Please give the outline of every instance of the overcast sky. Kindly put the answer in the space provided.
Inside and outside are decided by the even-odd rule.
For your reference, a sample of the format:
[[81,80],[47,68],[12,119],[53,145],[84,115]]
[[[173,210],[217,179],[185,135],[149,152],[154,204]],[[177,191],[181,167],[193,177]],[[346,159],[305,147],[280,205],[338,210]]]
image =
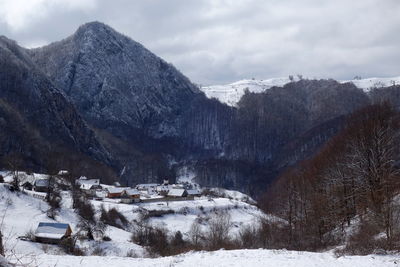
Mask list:
[[0,0],[0,34],[15,40],[22,46],[35,47],[59,40],[70,35],[83,23],[96,20],[107,24],[142,44],[161,57],[173,64],[194,82],[206,85],[213,84],[223,84],[245,78],[257,78],[262,79],[300,73],[307,77],[346,79],[359,75],[363,77],[387,77],[400,75],[400,0],[140,0]]

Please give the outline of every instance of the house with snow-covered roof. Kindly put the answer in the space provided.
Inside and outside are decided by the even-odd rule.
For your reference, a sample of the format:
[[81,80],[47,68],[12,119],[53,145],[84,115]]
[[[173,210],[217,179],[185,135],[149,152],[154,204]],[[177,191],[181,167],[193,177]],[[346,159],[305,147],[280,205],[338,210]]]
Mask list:
[[159,184],[155,183],[149,183],[147,184],[138,184],[136,185],[136,189],[137,189],[141,191],[143,190],[144,192],[144,190],[153,189],[155,190]]
[[198,197],[201,196],[201,191],[198,189],[187,189],[188,196],[194,196]]
[[174,188],[170,190],[169,191],[167,195],[169,197],[174,198],[187,197],[188,195],[187,190],[185,189]]
[[46,192],[48,191],[49,183],[49,179],[42,178],[40,179],[35,179],[33,186],[33,190],[39,192]]
[[40,222],[34,234],[36,242],[49,243],[56,244],[61,242],[62,240],[71,236],[72,232],[70,225],[65,223],[42,222],[41,222]]
[[136,190],[138,189],[133,189],[129,188],[131,189],[125,189],[123,193],[122,194],[121,202],[127,204],[140,202],[140,191]]
[[79,185],[85,184],[100,185],[100,179],[88,179],[87,177],[83,176],[82,176],[74,182],[76,183],[74,184],[81,186]]
[[150,195],[153,195],[157,193],[157,186],[160,184],[154,183],[150,183],[146,184],[140,184],[136,185],[136,189],[140,191],[145,192]]
[[109,198],[120,198],[122,197],[124,192],[127,188],[113,187],[108,187],[110,188],[106,188],[107,196]]

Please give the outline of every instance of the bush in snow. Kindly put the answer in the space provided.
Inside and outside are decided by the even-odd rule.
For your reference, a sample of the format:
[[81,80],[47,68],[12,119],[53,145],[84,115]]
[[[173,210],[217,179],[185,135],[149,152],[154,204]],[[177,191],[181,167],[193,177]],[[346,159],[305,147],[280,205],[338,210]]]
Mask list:
[[50,207],[48,211],[47,212],[47,216],[50,218],[54,219],[61,207],[61,203],[62,199],[61,196],[59,188],[58,190],[58,185],[54,182],[54,178],[50,177],[49,183],[49,187],[46,199]]
[[214,249],[226,247],[229,243],[230,240],[229,235],[230,230],[232,226],[231,221],[230,214],[225,212],[218,214],[213,214],[209,221],[209,228],[206,234],[206,238],[207,244],[210,249]]
[[107,211],[105,209],[103,205],[101,208],[101,212],[100,221],[108,225],[114,226],[119,228],[124,229],[128,224],[129,223],[125,216],[121,213],[115,208],[114,207]]
[[202,230],[201,232],[201,227],[198,221],[196,219],[191,226],[189,233],[189,237],[192,244],[195,248],[200,248],[201,244],[201,240],[205,238],[204,237]]
[[4,248],[3,244],[2,233],[0,229],[0,255],[4,256]]
[[28,240],[34,242],[36,241],[36,238],[33,230],[28,230],[23,237]]
[[79,256],[83,256],[84,254],[84,252],[79,248],[76,245],[77,240],[79,236],[77,235],[73,235],[72,237],[64,239],[61,241],[60,246],[63,250],[66,253],[72,255]]
[[335,251],[337,255],[347,254],[356,255],[366,255],[376,253],[381,249],[385,250],[389,248],[385,247],[386,243],[382,237],[383,236],[379,237],[380,229],[374,224],[366,220],[360,223],[358,229],[355,233],[351,235],[344,249]]
[[165,215],[171,214],[175,214],[175,211],[170,209],[168,210],[149,210],[142,215],[142,220],[146,220],[153,217],[161,217]]
[[147,224],[138,224],[132,234],[131,240],[136,243],[142,246],[146,246],[148,250],[151,255],[156,255],[165,256],[169,255],[171,249],[168,240],[168,235],[166,229],[157,227],[153,227]]
[[81,232],[86,233],[86,237],[90,240],[98,239],[102,239],[104,235],[107,225],[102,222],[96,220],[94,206],[85,199],[83,200],[77,200],[75,204],[76,208],[76,211],[79,216],[79,221],[78,226]]

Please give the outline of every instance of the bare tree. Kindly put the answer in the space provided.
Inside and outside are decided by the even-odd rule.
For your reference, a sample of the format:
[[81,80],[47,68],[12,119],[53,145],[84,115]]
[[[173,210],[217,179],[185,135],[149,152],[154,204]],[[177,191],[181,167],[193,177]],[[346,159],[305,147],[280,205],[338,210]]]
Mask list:
[[224,212],[219,214],[215,214],[210,218],[209,223],[209,227],[207,235],[206,233],[207,240],[211,249],[215,249],[223,247],[229,242],[229,234],[232,224],[231,226],[231,221],[230,214],[226,212]]
[[4,249],[3,242],[3,238],[1,230],[0,231],[0,255],[4,256]]
[[196,221],[195,220],[191,226],[189,233],[190,240],[195,247],[199,247],[200,245],[200,243],[203,237],[203,234],[201,230],[200,224]]

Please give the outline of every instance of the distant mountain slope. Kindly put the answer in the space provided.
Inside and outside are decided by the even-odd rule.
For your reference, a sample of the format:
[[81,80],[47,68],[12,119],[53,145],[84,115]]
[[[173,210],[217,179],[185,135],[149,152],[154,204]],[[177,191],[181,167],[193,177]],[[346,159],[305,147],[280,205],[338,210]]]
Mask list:
[[[287,77],[282,77],[280,78],[274,78],[263,80],[258,80],[254,79],[248,80],[242,80],[226,85],[220,85],[206,86],[199,88],[210,98],[215,98],[222,102],[235,107],[244,94],[246,90],[256,93],[264,92],[274,86],[281,87],[291,82],[300,80],[294,76],[292,80]],[[400,75],[399,77],[385,78],[371,78],[347,80],[339,80],[340,83],[353,83],[355,86],[368,92],[372,89],[386,87],[400,84]]]
[[[57,140],[74,140],[65,145],[75,148],[96,160],[99,158],[120,175],[121,182],[130,185],[141,182],[161,181],[165,178],[175,179],[177,166],[188,166],[193,168],[196,181],[206,186],[220,186],[252,193],[263,190],[266,184],[273,180],[279,170],[312,155],[325,142],[341,128],[342,117],[370,103],[389,99],[400,103],[400,94],[396,85],[386,89],[365,90],[372,86],[378,87],[386,85],[393,79],[379,80],[356,80],[351,83],[345,81],[278,78],[263,81],[251,80],[242,81],[228,86],[202,88],[205,94],[170,64],[159,58],[140,44],[99,22],[92,22],[81,26],[72,36],[44,47],[30,50],[19,49],[28,67],[25,75],[18,76],[12,87],[34,74],[47,82],[45,88],[52,88],[51,101],[58,103],[58,97],[64,99],[57,111],[75,107],[78,112],[72,113],[82,125],[77,132],[69,126],[65,132],[64,126],[54,125],[46,135]],[[12,144],[12,133],[24,129],[13,124],[17,119],[10,117],[4,125],[10,128],[4,136],[4,143]],[[55,123],[45,115],[34,120]],[[14,102],[19,98],[17,93],[7,104]],[[22,105],[17,108],[18,112],[25,111]],[[8,79],[11,74],[5,74],[3,79]],[[35,142],[25,142],[25,147]],[[218,99],[209,99],[215,95]],[[28,127],[32,123],[23,123]],[[34,110],[27,113],[36,114]]]
[[168,175],[168,161],[171,155],[178,157],[191,157],[194,150],[196,154],[209,153],[218,154],[222,149],[225,135],[229,132],[225,118],[230,116],[230,108],[207,98],[200,90],[175,68],[149,51],[140,44],[99,22],[92,22],[81,26],[73,35],[63,40],[44,47],[27,51],[34,61],[55,84],[65,92],[75,104],[80,113],[102,138],[105,145],[119,161],[119,169],[124,171],[128,183],[158,179]]
[[172,66],[149,51],[140,44],[121,34],[104,24],[97,22],[91,22],[83,25],[71,36],[63,40],[41,48],[30,50],[29,52],[36,64],[72,99],[83,116],[90,122],[103,129],[109,129],[113,132],[120,135],[127,135],[121,128],[134,129],[139,129],[152,137],[177,136],[177,130],[176,120],[195,95],[201,93],[190,81]]
[[25,51],[14,42],[4,37],[0,37],[0,152],[3,157],[17,153],[25,162],[25,167],[42,168],[49,165],[50,158],[53,153],[61,153],[58,161],[67,164],[68,160],[74,157],[79,157],[82,163],[81,168],[85,164],[84,155],[91,161],[97,161],[109,164],[110,160],[108,153],[100,144],[93,133],[76,111],[73,105],[52,83],[35,65]]

